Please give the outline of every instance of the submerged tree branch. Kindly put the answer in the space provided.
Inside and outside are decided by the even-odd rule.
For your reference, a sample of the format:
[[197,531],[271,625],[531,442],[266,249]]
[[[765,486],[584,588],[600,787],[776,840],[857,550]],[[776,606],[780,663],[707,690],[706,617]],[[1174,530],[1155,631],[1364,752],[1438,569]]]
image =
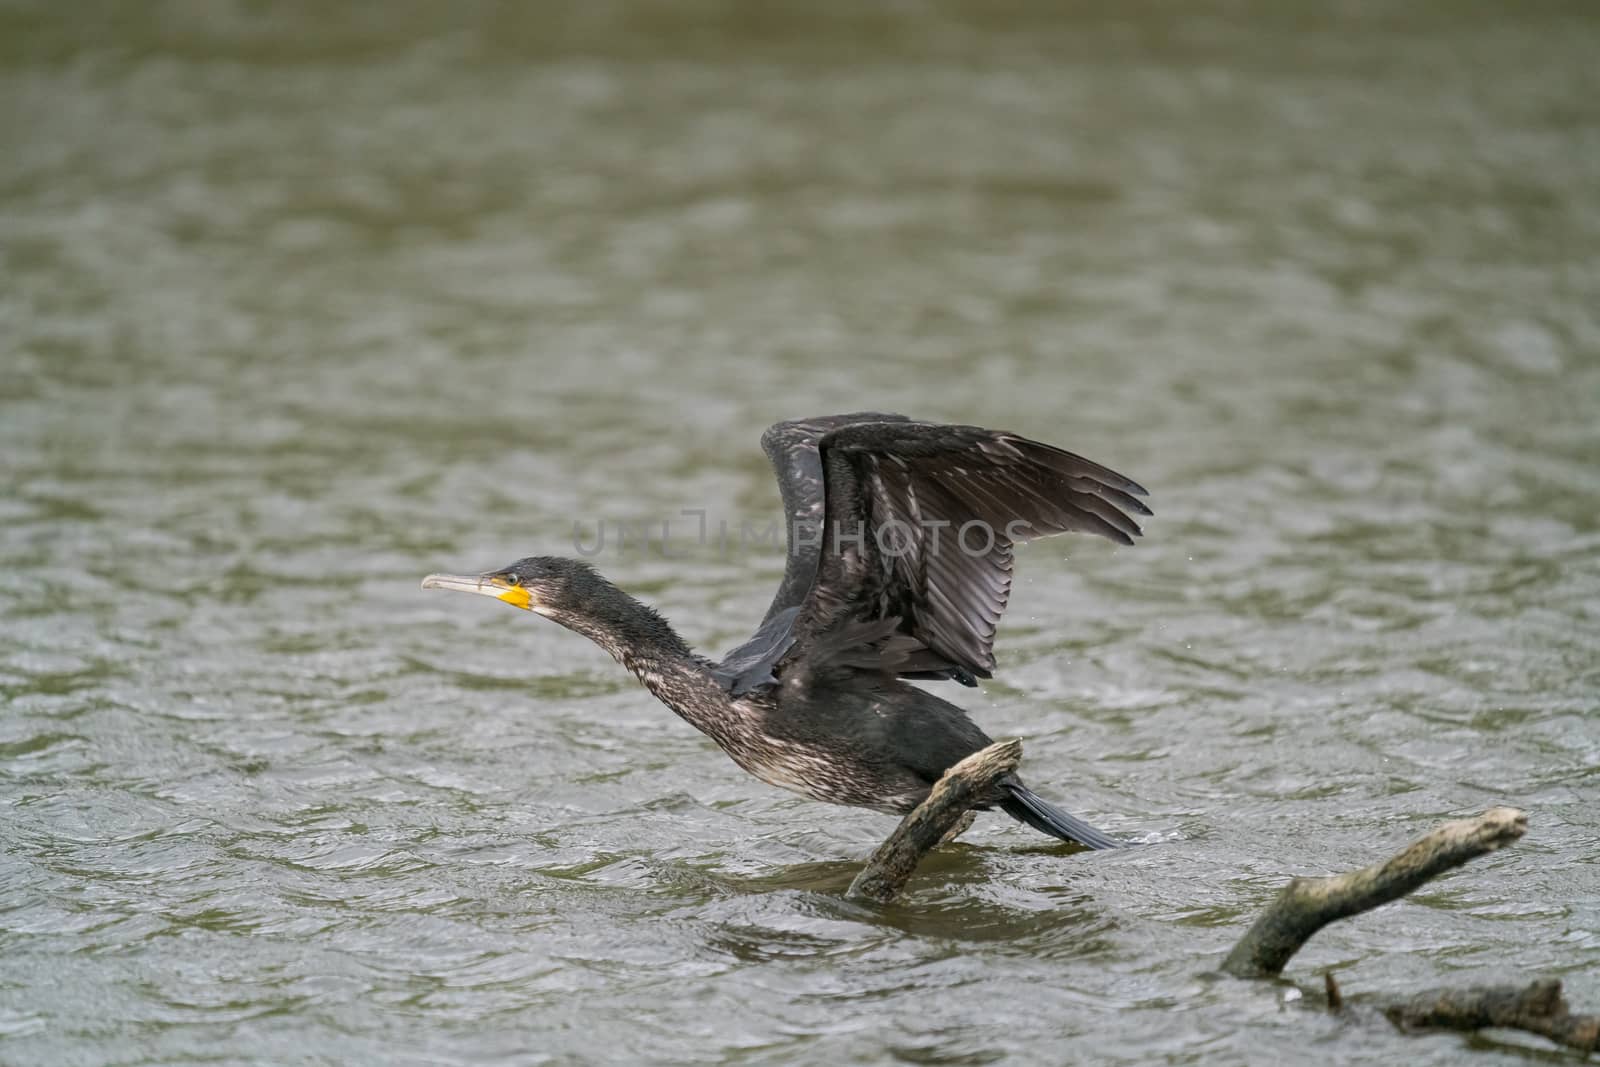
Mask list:
[[969,756],[950,768],[931,790],[929,796],[903,820],[887,840],[874,851],[863,870],[855,877],[845,895],[851,899],[887,903],[900,892],[924,855],[939,844],[962,819],[974,803],[991,793],[998,779],[1016,770],[1021,758],[1021,742],[1015,739],[999,742]]
[[1537,1034],[1560,1044],[1586,1051],[1600,1051],[1600,1015],[1571,1015],[1557,979],[1539,979],[1525,987],[1501,986],[1430,990],[1384,1006],[1384,1013],[1401,1028],[1442,1028],[1468,1030],[1496,1027],[1513,1028]]
[[[1221,964],[1224,972],[1243,978],[1275,977],[1312,935],[1331,922],[1364,912],[1408,894],[1443,873],[1518,840],[1527,830],[1525,814],[1502,806],[1474,818],[1446,823],[1380,864],[1332,877],[1292,879]],[[951,839],[971,822],[973,804],[992,793],[998,779],[1015,770],[1021,758],[1020,741],[996,743],[953,766],[875,852],[847,890],[848,898],[884,904],[897,896],[928,851]],[[1581,1051],[1600,1051],[1600,1015],[1572,1014],[1555,979],[1540,979],[1525,987],[1502,986],[1431,990],[1399,1000],[1381,999],[1376,1006],[1396,1025],[1404,1029],[1438,1028],[1464,1030],[1502,1027],[1522,1030]],[[1346,1001],[1331,972],[1323,976],[1329,1010],[1341,1011]]]
[[1402,897],[1438,875],[1519,839],[1526,830],[1526,815],[1512,808],[1494,808],[1477,817],[1448,823],[1417,841],[1383,863],[1330,878],[1294,878],[1238,943],[1221,966],[1223,971],[1237,977],[1276,977],[1307,940],[1328,923],[1366,911]]
[[[1418,840],[1384,863],[1334,877],[1292,880],[1233,949],[1221,968],[1231,975],[1248,978],[1275,977],[1305,942],[1327,923],[1363,912],[1404,896],[1440,874],[1519,839],[1527,829],[1526,815],[1513,808],[1494,808],[1475,818],[1451,822]],[[1429,990],[1400,1000],[1380,1000],[1379,1007],[1395,1025],[1408,1029],[1436,1028],[1469,1030],[1498,1027],[1519,1029],[1585,1052],[1600,1050],[1600,1015],[1572,1015],[1555,979],[1540,979],[1525,987],[1503,986]],[[1339,1011],[1345,1000],[1332,974],[1323,975],[1330,1010]]]

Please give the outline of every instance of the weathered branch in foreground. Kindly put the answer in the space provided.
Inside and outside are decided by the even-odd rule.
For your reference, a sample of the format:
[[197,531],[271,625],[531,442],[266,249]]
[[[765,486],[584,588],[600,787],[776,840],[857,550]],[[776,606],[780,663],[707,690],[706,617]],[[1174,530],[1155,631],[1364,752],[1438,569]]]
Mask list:
[[1586,1051],[1600,1051],[1600,1015],[1571,1015],[1557,979],[1540,979],[1525,987],[1501,986],[1430,990],[1384,1006],[1384,1013],[1401,1028],[1443,1028],[1463,1030],[1497,1027],[1512,1028],[1530,1032],[1567,1046]]
[[[1470,1031],[1488,1028],[1519,1029],[1584,1052],[1600,1051],[1600,1015],[1572,1014],[1562,994],[1560,980],[1539,979],[1526,986],[1491,986],[1428,990],[1399,1000],[1384,998],[1375,1005],[1392,1023],[1404,1030],[1447,1029]],[[1344,996],[1331,971],[1323,975],[1329,1010],[1336,1013],[1344,1011]]]
[[846,893],[848,898],[886,904],[900,892],[924,855],[938,844],[976,801],[990,793],[998,779],[1016,770],[1021,758],[1021,742],[1015,739],[999,742],[969,756],[950,768],[931,790],[929,796],[903,820],[886,841],[871,854],[864,869],[855,877]]
[[1450,822],[1415,842],[1384,863],[1333,877],[1292,880],[1239,942],[1221,966],[1223,971],[1238,977],[1275,977],[1307,940],[1328,923],[1366,911],[1402,897],[1438,875],[1521,838],[1526,829],[1526,815],[1512,808],[1493,808],[1477,818]]
[[[1440,874],[1519,839],[1528,828],[1525,814],[1513,808],[1494,808],[1475,818],[1447,823],[1381,864],[1334,877],[1292,880],[1234,948],[1221,969],[1244,978],[1275,977],[1307,940],[1328,923],[1374,908],[1408,894]],[[1377,1006],[1393,1023],[1405,1029],[1516,1028],[1578,1050],[1600,1051],[1600,1015],[1572,1015],[1557,980],[1541,979],[1525,987],[1503,986],[1429,990],[1398,1001],[1384,1000]],[[1015,770],[1021,758],[1021,742],[1012,740],[992,745],[952,767],[871,857],[846,892],[848,898],[886,904],[900,892],[925,854],[945,841],[962,820],[970,821],[972,803],[991,792],[997,779]],[[1345,1000],[1331,973],[1323,976],[1330,1010],[1341,1011]]]
[[[1370,910],[1406,895],[1442,873],[1518,840],[1527,831],[1526,815],[1513,808],[1494,808],[1475,818],[1447,823],[1380,864],[1334,877],[1292,880],[1233,949],[1221,969],[1243,978],[1275,977],[1307,940],[1328,923]],[[1543,979],[1524,987],[1503,986],[1429,990],[1398,1001],[1382,1000],[1377,1007],[1401,1028],[1473,1030],[1499,1027],[1523,1030],[1580,1051],[1600,1051],[1600,1015],[1572,1015],[1557,980]],[[972,803],[991,792],[997,779],[1015,770],[1021,759],[1021,743],[1013,739],[990,746],[953,766],[869,859],[846,892],[849,898],[886,904],[900,892],[925,854],[945,841],[962,820],[970,821]],[[1331,972],[1323,976],[1330,1010],[1340,1011],[1346,1002]]]

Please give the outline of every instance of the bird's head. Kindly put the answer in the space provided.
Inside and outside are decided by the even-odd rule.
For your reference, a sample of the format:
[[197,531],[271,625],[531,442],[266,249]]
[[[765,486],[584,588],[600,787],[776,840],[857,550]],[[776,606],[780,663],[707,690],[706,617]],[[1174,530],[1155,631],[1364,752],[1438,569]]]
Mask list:
[[517,561],[509,566],[475,575],[431,574],[422,581],[422,589],[440,588],[489,596],[520,608],[558,619],[582,611],[588,599],[609,585],[586,562],[560,557],[529,557]]
[[622,592],[583,561],[557,557],[529,557],[502,568],[475,575],[432,574],[421,582],[424,589],[439,588],[490,596],[514,606],[540,614],[595,641],[621,662],[629,663],[628,657],[645,653],[679,657],[691,655],[689,648],[658,613]]

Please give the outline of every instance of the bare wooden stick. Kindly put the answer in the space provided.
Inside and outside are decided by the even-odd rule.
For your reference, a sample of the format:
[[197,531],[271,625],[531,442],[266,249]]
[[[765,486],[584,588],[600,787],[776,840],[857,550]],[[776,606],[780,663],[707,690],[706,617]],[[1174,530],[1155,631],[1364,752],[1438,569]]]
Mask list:
[[853,880],[845,896],[849,898],[886,904],[900,892],[924,855],[939,844],[975,802],[991,794],[998,779],[1016,770],[1021,758],[1021,742],[1015,739],[999,742],[969,756],[944,773],[923,802],[902,820],[890,837],[871,854],[864,869]]
[[939,846],[950,844],[957,840],[959,836],[972,826],[976,817],[976,812],[970,809],[963,813],[943,836],[938,843]]
[[1514,1028],[1533,1033],[1570,1047],[1590,1052],[1600,1050],[1600,1015],[1571,1015],[1557,979],[1540,979],[1525,987],[1503,986],[1429,990],[1384,1007],[1384,1013],[1401,1028],[1443,1028],[1469,1030],[1492,1027]]
[[1527,827],[1525,814],[1512,808],[1494,808],[1475,818],[1451,822],[1416,841],[1384,863],[1333,877],[1293,879],[1237,944],[1222,965],[1222,971],[1238,977],[1275,977],[1310,937],[1330,922],[1363,912],[1408,894],[1438,875],[1521,838]]

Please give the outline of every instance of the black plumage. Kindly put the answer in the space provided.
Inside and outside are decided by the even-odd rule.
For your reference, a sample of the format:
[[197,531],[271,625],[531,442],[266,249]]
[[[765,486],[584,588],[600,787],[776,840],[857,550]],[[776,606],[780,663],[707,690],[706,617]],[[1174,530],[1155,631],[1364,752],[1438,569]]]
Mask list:
[[[1127,545],[1142,532],[1131,514],[1148,515],[1140,485],[1083,457],[1009,433],[912,421],[896,415],[861,413],[779,423],[761,440],[777,474],[788,527],[788,554],[781,586],[754,637],[717,661],[696,655],[660,615],[621,591],[581,561],[537,556],[479,576],[431,575],[423,585],[483,593],[540,613],[596,641],[678,714],[715,740],[739,765],[763,780],[823,801],[901,814],[914,808],[948,767],[992,742],[960,708],[904,679],[952,679],[971,686],[994,671],[993,641],[1010,592],[1014,543],[1066,531],[1090,532]],[[1011,775],[987,803],[1047,834],[1095,848],[1114,847],[1118,842],[1044,801]]]

